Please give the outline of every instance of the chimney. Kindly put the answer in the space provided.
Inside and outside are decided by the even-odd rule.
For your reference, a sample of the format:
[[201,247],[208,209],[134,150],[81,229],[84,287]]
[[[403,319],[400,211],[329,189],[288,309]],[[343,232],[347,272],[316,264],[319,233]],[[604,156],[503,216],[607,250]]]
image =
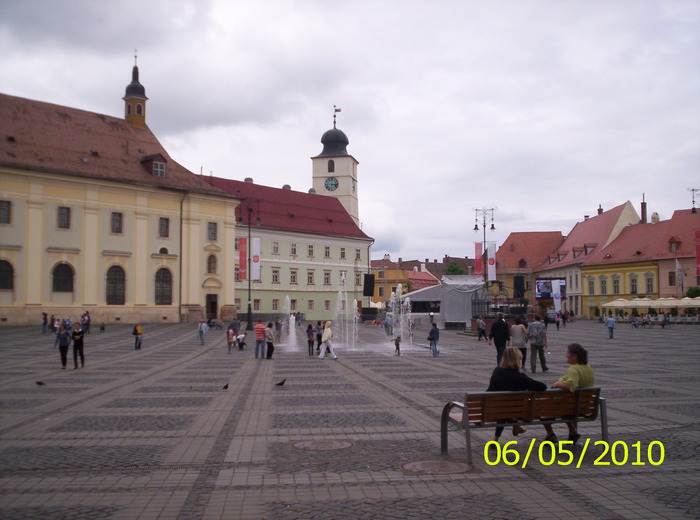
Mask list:
[[599,207],[597,211],[597,214],[600,215],[603,213],[603,209],[601,204],[599,204]]
[[584,215],[584,219],[585,221],[589,220],[589,215]]
[[645,197],[643,193],[643,199],[641,203],[641,216],[640,223],[646,224],[647,222],[647,204],[645,201]]
[[426,258],[425,261],[426,264],[429,263],[429,258]]
[[253,183],[253,178],[249,177],[246,177],[244,180],[244,182],[249,183]]
[[402,261],[402,257],[399,257],[398,260],[399,263],[403,262]]

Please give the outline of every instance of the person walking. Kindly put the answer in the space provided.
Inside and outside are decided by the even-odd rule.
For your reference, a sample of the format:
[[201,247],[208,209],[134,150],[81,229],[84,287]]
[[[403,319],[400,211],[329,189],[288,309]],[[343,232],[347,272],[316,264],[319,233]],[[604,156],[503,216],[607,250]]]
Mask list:
[[136,323],[132,332],[132,335],[134,335],[135,339],[134,349],[137,350],[141,349],[142,341],[142,330],[141,326],[137,323]]
[[230,354],[234,343],[236,340],[236,336],[232,326],[230,324],[226,332],[226,333],[228,352]]
[[275,333],[273,329],[273,323],[269,322],[265,331],[265,338],[267,345],[267,353],[266,358],[271,360],[274,350]]
[[481,341],[482,337],[486,340],[488,340],[487,334],[486,331],[486,324],[483,318],[483,316],[479,316],[477,320],[478,341]]
[[308,324],[306,332],[307,336],[308,350],[308,355],[313,357],[314,353],[314,346],[316,334],[313,324]]
[[607,328],[608,328],[609,334],[609,339],[613,339],[615,326],[616,326],[616,321],[612,315],[610,315],[607,319],[605,323]]
[[534,322],[530,323],[527,330],[527,339],[530,343],[531,347],[531,369],[532,373],[536,373],[537,356],[539,356],[542,372],[548,371],[544,350],[547,346],[547,334],[546,329],[539,315],[537,315]]
[[258,320],[256,325],[254,326],[255,338],[256,341],[255,346],[255,359],[258,359],[258,354],[262,360],[265,356],[266,338],[265,327],[261,320]]
[[84,347],[83,343],[85,331],[82,328],[80,324],[77,321],[74,325],[74,329],[72,333],[73,349],[74,369],[78,369],[78,356],[81,362],[81,367],[84,367]]
[[331,327],[331,321],[326,321],[322,336],[322,346],[320,354],[318,359],[324,359],[327,348],[329,352],[332,359],[337,359],[337,356],[334,351],[331,341],[333,334]]
[[491,345],[493,340],[495,344],[497,352],[497,365],[499,367],[503,353],[510,339],[510,330],[504,318],[503,313],[498,313],[498,320],[492,324],[489,336],[488,344]]
[[433,357],[437,357],[439,354],[438,348],[439,334],[439,330],[436,324],[433,321],[432,326],[429,332],[428,339]]
[[316,350],[319,353],[320,349],[322,342],[323,330],[323,326],[321,321],[317,321],[317,324],[315,328],[316,338],[317,343]]
[[43,312],[42,313],[41,323],[42,325],[42,334],[47,334],[48,332],[48,317],[47,313]]
[[516,316],[514,325],[512,325],[510,330],[511,336],[511,346],[518,348],[521,352],[522,370],[525,371],[527,352],[526,344],[527,338],[527,330],[519,317]]
[[200,345],[204,345],[204,339],[205,335],[208,331],[208,327],[204,319],[200,319],[200,320],[197,327],[197,337],[200,341]]
[[62,367],[62,369],[66,369],[67,361],[67,355],[72,338],[70,333],[64,324],[61,324],[58,329],[55,341],[54,348],[59,347],[60,356]]
[[279,343],[281,340],[282,327],[283,325],[281,318],[278,317],[275,321],[275,342]]

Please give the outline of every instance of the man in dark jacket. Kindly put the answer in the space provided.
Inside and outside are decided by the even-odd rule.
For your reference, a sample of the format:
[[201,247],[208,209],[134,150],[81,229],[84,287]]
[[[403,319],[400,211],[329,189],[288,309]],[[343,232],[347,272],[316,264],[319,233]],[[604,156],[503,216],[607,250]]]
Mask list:
[[504,351],[510,339],[510,329],[508,325],[505,321],[502,313],[499,313],[497,321],[491,327],[489,338],[489,346],[494,342],[497,350],[497,366],[499,366]]

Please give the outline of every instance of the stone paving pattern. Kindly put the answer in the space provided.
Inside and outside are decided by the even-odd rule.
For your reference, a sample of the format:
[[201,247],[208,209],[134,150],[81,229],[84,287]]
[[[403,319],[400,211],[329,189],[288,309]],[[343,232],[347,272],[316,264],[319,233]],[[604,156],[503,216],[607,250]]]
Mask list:
[[[62,370],[52,336],[41,335],[36,328],[4,327],[0,373],[0,518],[30,520],[238,519],[245,520],[339,519],[537,519],[700,519],[700,348],[700,326],[676,325],[669,329],[637,329],[621,324],[614,340],[607,340],[607,330],[598,323],[580,321],[558,331],[550,327],[549,373],[534,376],[550,385],[566,370],[565,345],[576,340],[589,349],[590,360],[608,403],[611,442],[641,443],[644,462],[648,443],[660,441],[666,450],[662,465],[634,465],[596,464],[603,451],[592,443],[601,439],[599,422],[581,424],[580,431],[592,444],[581,465],[544,464],[532,456],[527,466],[487,465],[482,449],[493,433],[482,429],[473,433],[475,466],[454,474],[418,473],[405,470],[415,462],[447,461],[464,468],[466,453],[463,433],[450,432],[450,454],[442,456],[439,447],[439,415],[446,400],[461,400],[466,391],[484,391],[495,363],[495,348],[457,331],[441,331],[440,356],[433,359],[423,340],[428,331],[416,330],[414,346],[405,340],[400,358],[382,328],[362,326],[356,349],[336,348],[339,360],[309,358],[303,341],[297,349],[278,344],[273,360],[254,360],[252,350],[227,352],[223,331],[211,331],[202,347],[195,339],[192,324],[145,325],[143,350],[134,351],[130,325],[109,326],[106,332],[86,335],[86,368]],[[532,438],[543,439],[543,428],[532,427],[520,438],[516,449],[522,458]],[[565,439],[565,428],[560,424],[554,428]],[[507,431],[501,441],[513,440]],[[286,378],[283,388],[273,384]]]

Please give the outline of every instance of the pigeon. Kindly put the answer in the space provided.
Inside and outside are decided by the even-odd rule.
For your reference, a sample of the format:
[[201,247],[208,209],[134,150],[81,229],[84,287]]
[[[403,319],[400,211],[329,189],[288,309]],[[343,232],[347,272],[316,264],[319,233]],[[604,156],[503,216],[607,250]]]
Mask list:
[[39,386],[44,386],[47,384],[42,381],[36,381],[36,385]]
[[224,385],[222,389],[225,390],[227,390],[229,388],[229,384],[228,383]]
[[286,381],[286,379],[283,379],[283,380],[275,384],[275,386],[279,386],[280,387],[284,386],[284,385]]

